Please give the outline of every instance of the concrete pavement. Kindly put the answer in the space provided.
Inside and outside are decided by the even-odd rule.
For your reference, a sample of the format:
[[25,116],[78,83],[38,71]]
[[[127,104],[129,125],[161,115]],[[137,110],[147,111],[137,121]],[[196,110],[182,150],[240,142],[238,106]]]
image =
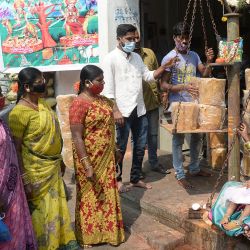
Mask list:
[[[153,187],[150,191],[139,188],[134,188],[129,192],[121,195],[124,221],[127,233],[127,238],[126,242],[117,247],[106,245],[97,246],[92,248],[94,250],[111,250],[115,249],[124,250],[149,250],[153,249],[162,250],[169,250],[176,249],[180,250],[203,249],[208,250],[237,249],[239,250],[250,249],[249,243],[240,239],[236,242],[234,238],[229,238],[220,232],[212,229],[201,220],[188,220],[188,210],[193,203],[205,204],[209,196],[217,177],[218,173],[213,171],[214,177],[193,177],[189,179],[192,184],[196,186],[196,189],[187,191],[177,184],[172,166],[172,161],[171,154],[161,151],[158,158],[165,168],[171,170],[171,174],[166,176],[150,171],[147,159],[147,151],[144,159],[143,170],[146,174],[146,182],[150,183]],[[74,217],[75,189],[71,181],[71,172],[68,170],[65,176],[65,181],[71,193],[71,198],[69,201],[69,205],[73,221]],[[129,177],[131,162],[131,153],[127,152],[124,162],[124,172],[123,176],[124,182],[129,182]],[[188,166],[188,157],[186,157],[185,166]],[[201,165],[207,165],[204,160]],[[226,181],[226,174],[223,180]]]

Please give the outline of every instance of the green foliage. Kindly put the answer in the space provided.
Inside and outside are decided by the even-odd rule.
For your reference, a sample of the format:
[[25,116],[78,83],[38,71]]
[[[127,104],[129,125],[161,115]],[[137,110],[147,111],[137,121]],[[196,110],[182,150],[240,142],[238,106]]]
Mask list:
[[238,0],[238,9],[240,10],[244,9],[247,5],[246,1],[244,0]]

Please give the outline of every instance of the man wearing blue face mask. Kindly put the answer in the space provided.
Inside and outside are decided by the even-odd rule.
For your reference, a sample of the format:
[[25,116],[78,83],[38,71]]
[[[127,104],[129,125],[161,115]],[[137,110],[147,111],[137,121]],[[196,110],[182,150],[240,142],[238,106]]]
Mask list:
[[[146,116],[146,110],[143,98],[142,80],[149,82],[154,81],[160,77],[163,72],[174,64],[175,59],[172,59],[167,62],[154,71],[150,71],[144,64],[140,55],[134,52],[136,39],[136,27],[129,24],[122,24],[117,27],[117,40],[119,45],[105,57],[103,64],[105,83],[103,93],[105,96],[114,100],[113,114],[116,123],[117,143],[123,156],[125,155],[130,129],[133,137],[133,154],[131,171],[130,176],[130,185],[147,189],[152,188],[151,185],[144,183],[140,178],[141,170],[147,138],[147,132],[148,124]],[[122,183],[122,162],[119,165],[118,187],[120,193],[128,190]]]

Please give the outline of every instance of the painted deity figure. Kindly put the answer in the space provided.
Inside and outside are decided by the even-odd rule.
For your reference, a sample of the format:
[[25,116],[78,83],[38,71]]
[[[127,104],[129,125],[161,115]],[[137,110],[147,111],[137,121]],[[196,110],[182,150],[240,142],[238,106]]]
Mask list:
[[15,0],[13,6],[16,12],[16,23],[14,27],[19,27],[21,24],[21,20],[25,15],[25,9],[24,11],[25,4],[25,0]]
[[82,26],[80,22],[78,21],[79,13],[77,8],[76,7],[77,0],[65,0],[66,5],[65,14],[64,12],[65,22],[66,36],[69,36],[73,34],[82,34]]

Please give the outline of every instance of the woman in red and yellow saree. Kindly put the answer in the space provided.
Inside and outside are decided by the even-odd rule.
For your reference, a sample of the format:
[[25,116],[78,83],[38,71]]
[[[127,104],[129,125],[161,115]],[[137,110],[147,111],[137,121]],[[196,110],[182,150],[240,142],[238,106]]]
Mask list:
[[67,205],[66,197],[61,174],[62,159],[61,155],[62,143],[59,125],[56,115],[45,102],[42,97],[46,89],[46,85],[42,73],[38,70],[34,68],[26,68],[21,70],[18,76],[19,80],[19,85],[17,105],[14,107],[9,116],[9,124],[14,138],[19,160],[19,164],[31,214],[33,226],[35,233],[39,250],[53,250],[57,249],[72,250],[79,248],[75,238]]
[[106,98],[99,95],[103,88],[103,71],[95,65],[88,65],[82,69],[80,77],[80,86],[79,95],[72,102],[69,113],[70,125],[72,134],[77,190],[75,218],[76,238],[81,247],[88,245],[103,243],[108,243],[112,245],[118,245],[124,241],[124,231],[119,197],[116,180],[115,155],[115,130],[114,121],[112,113],[112,102]]

